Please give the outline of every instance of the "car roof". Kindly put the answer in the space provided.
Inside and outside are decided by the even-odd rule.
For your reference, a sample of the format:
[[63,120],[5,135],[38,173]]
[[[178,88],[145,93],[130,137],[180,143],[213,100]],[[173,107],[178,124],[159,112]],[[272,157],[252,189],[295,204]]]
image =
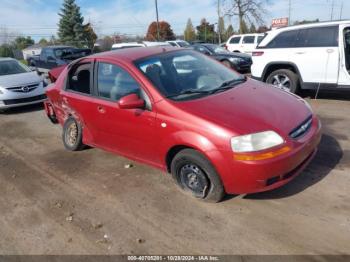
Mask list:
[[169,46],[156,46],[154,47],[144,47],[125,49],[119,49],[101,53],[95,54],[89,57],[100,59],[103,58],[107,58],[111,59],[128,61],[129,62],[144,58],[150,56],[156,55],[173,51],[183,50],[187,50],[181,48]]
[[3,61],[18,61],[14,59],[9,57],[0,57],[0,62]]

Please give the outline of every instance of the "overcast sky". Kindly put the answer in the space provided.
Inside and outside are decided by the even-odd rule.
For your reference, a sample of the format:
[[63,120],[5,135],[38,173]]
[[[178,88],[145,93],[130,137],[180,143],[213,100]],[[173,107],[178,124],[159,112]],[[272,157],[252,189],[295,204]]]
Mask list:
[[[144,35],[150,22],[155,20],[155,15],[154,0],[77,0],[77,3],[81,8],[82,13],[86,21],[91,21],[96,28],[99,35],[103,35],[115,33],[122,33]],[[9,30],[20,34],[32,36],[36,40],[56,34],[59,17],[57,13],[62,4],[63,0],[0,0],[0,27],[5,27]],[[195,26],[198,24],[201,18],[205,17],[212,23],[216,22],[217,18],[215,0],[158,0],[160,20],[166,20],[171,24],[173,29],[176,34],[182,34],[186,24],[187,19],[191,18]],[[330,20],[331,14],[331,4],[332,0],[292,0],[292,11],[291,13],[292,21],[307,19],[309,20],[318,18],[321,20]],[[266,25],[271,25],[271,18],[288,17],[288,0],[269,0],[269,4],[265,6],[268,12],[266,15]],[[343,12],[342,19],[349,18],[350,0],[334,0],[334,18],[339,20],[341,5],[343,1]],[[238,27],[236,19],[234,17],[231,21],[235,29]],[[230,22],[228,17],[226,23]]]

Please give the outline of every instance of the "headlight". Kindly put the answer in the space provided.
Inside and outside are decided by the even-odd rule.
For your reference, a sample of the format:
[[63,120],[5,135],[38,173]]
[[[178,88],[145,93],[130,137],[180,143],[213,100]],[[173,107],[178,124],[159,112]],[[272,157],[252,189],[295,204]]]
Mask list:
[[228,59],[230,60],[230,61],[236,64],[238,63],[242,63],[245,61],[241,58],[238,58],[232,57]]
[[275,132],[273,131],[266,131],[264,132],[256,133],[247,135],[239,136],[231,138],[231,147],[234,152],[242,153],[245,152],[253,152],[262,150],[274,147],[283,144],[284,142],[283,138]]

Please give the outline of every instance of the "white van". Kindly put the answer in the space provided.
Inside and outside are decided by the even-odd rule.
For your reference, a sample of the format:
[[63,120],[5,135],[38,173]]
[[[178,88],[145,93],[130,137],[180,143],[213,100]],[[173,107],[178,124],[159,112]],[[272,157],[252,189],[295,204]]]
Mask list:
[[234,35],[230,37],[226,43],[226,49],[231,52],[238,52],[251,54],[252,52],[264,37],[264,34],[244,34],[242,35]]

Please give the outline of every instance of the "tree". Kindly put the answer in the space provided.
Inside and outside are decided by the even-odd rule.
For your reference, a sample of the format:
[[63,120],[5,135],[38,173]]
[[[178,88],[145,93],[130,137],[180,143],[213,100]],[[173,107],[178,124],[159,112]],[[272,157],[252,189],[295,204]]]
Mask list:
[[97,39],[97,36],[92,27],[90,23],[89,23],[85,25],[84,26],[84,36],[86,44],[87,44],[88,48],[92,49],[93,48],[95,43]]
[[222,17],[220,17],[218,23],[218,33],[220,36],[221,41],[224,41],[225,37],[225,31],[226,31],[225,27],[224,18]]
[[235,33],[232,25],[229,25],[226,30],[225,33],[225,40],[229,39],[229,38]]
[[251,24],[249,31],[251,33],[256,33],[257,32],[256,28],[254,24]]
[[259,26],[257,30],[257,33],[264,33],[270,30],[271,29],[264,25],[260,26]]
[[42,46],[48,46],[49,45],[49,41],[46,40],[48,39],[42,38],[41,38],[38,43]]
[[239,20],[239,32],[244,34],[245,28],[244,29],[245,23],[244,19],[246,19],[251,25],[254,21],[261,25],[263,22],[263,16],[266,12],[264,7],[265,3],[269,0],[226,0],[225,2],[226,14],[230,16],[237,16]]
[[244,19],[243,19],[240,25],[240,33],[243,34],[249,33],[249,30],[247,25]]
[[292,24],[297,25],[305,24],[314,23],[318,23],[319,21],[319,19],[314,19],[316,20],[308,20],[296,21]]
[[198,39],[202,41],[209,42],[213,42],[215,36],[214,25],[215,24],[210,24],[204,17],[201,21],[200,25],[196,27],[198,34]]
[[15,49],[22,50],[28,47],[29,46],[33,45],[35,43],[33,39],[32,40],[30,36],[26,37],[20,36],[21,37],[17,37],[14,41],[13,45]]
[[187,23],[184,33],[184,39],[187,41],[194,41],[196,38],[196,34],[195,29],[190,18],[189,18],[187,22]]
[[64,0],[63,7],[59,13],[60,19],[59,24],[58,35],[61,41],[66,44],[74,45],[80,47],[86,44],[85,39],[85,34],[83,22],[84,20],[80,12],[80,8],[75,2],[75,0]]
[[175,35],[169,23],[165,21],[160,21],[159,24],[159,35],[160,39],[157,39],[157,22],[153,22],[149,25],[148,30],[146,36],[146,40],[151,41],[155,41],[159,40],[160,41],[171,40],[175,40]]
[[102,40],[100,44],[100,50],[103,51],[107,51],[111,50],[112,46],[114,42],[113,38],[109,36],[105,36]]
[[14,57],[14,54],[12,48],[9,44],[4,44],[0,46],[0,57]]

